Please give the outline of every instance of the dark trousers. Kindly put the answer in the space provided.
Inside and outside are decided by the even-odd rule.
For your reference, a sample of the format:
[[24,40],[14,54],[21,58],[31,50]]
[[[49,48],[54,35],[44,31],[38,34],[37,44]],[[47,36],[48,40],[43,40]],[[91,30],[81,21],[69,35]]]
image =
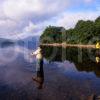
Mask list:
[[38,80],[41,82],[41,85],[44,81],[44,77],[43,64],[43,59],[39,59],[36,67],[37,75]]

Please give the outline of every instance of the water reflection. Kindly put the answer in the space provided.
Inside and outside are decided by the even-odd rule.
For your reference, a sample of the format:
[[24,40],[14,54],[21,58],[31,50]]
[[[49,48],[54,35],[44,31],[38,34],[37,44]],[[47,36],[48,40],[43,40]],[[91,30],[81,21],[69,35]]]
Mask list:
[[44,73],[43,66],[44,65],[40,66],[40,71],[37,71],[37,73],[36,77],[32,77],[33,81],[35,81],[38,89],[42,89],[43,88],[44,78]]
[[100,59],[97,55],[96,60],[96,62],[99,63],[100,61]]
[[97,63],[100,63],[100,49],[97,49],[96,52],[96,58],[95,58]]
[[77,70],[79,71],[94,72],[97,77],[100,77],[100,51],[98,51],[95,49],[87,49],[83,48],[85,49],[79,48],[66,48],[58,47],[54,47],[48,46],[50,47],[45,46],[41,47],[43,48],[44,56],[49,62],[57,61],[61,62],[67,60],[74,63],[76,67]]
[[38,74],[37,77],[36,79],[36,77],[32,77],[33,81],[35,81],[38,89],[42,89],[43,87],[44,80],[44,76],[41,75],[41,72],[36,73]]
[[36,56],[37,61],[36,68],[37,75],[34,79],[34,76],[32,79],[37,82],[38,86],[37,88],[40,89],[42,89],[43,84],[44,80],[44,76],[43,65],[43,55],[41,47],[39,46],[36,51],[32,52],[31,56],[32,54],[32,56]]

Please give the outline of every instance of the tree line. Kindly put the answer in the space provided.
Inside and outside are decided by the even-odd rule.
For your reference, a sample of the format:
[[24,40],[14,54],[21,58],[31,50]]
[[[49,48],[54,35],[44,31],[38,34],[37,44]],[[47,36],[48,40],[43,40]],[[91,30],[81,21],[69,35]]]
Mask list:
[[75,27],[67,30],[63,27],[51,26],[46,27],[46,28],[43,32],[43,33],[40,37],[40,42],[43,43],[64,43],[62,42],[69,44],[95,44],[96,42],[100,42],[100,15],[95,21],[87,20],[88,21],[80,20],[76,23]]

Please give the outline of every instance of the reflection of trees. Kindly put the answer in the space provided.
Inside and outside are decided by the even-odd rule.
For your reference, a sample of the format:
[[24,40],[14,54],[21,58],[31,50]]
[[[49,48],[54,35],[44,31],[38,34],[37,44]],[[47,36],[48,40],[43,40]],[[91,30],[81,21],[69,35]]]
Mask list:
[[[78,71],[84,71],[91,72],[91,71],[95,73],[96,75],[100,77],[100,63],[97,64],[95,61],[95,56],[97,56],[96,51],[95,49],[89,50],[90,49],[86,49],[72,48],[65,48],[66,52],[66,59],[64,60],[69,60],[70,62],[74,62]],[[43,48],[44,56],[47,60],[54,61],[63,61],[62,58],[62,50],[64,50],[64,47],[63,49],[60,47],[56,47],[57,51],[55,55],[52,59],[49,59],[52,54],[53,50],[55,47],[52,47],[48,46],[50,47],[44,46]]]
[[97,49],[96,52],[96,56],[100,57],[100,49]]
[[50,61],[61,61],[61,49],[54,47],[56,48],[52,47],[48,47],[44,46],[43,48],[43,52],[44,58],[45,58]]
[[82,62],[84,63],[79,63],[75,64],[78,71],[84,71],[89,72],[93,72],[97,75],[96,76],[100,77],[100,64],[96,64],[95,62]]
[[[82,62],[90,61],[90,57],[91,58],[93,55],[94,57],[92,60],[96,61],[95,60],[95,50],[91,50],[76,48],[65,48],[57,47],[47,46],[43,46],[44,57],[49,60],[56,61],[62,61],[62,54],[63,50],[66,51],[65,58],[64,60],[68,60],[72,62],[77,63],[80,61],[81,61],[80,58],[81,60],[82,58]],[[55,56],[51,59],[49,59],[52,54],[53,52]],[[55,53],[54,51],[55,49]],[[91,54],[92,56],[90,56]]]

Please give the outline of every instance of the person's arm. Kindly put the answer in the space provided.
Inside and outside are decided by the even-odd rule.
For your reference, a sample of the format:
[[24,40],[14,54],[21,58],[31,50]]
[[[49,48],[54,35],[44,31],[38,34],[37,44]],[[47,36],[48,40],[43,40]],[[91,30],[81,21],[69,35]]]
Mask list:
[[38,54],[38,50],[36,50],[36,51],[31,53],[32,56],[33,54],[33,56]]

